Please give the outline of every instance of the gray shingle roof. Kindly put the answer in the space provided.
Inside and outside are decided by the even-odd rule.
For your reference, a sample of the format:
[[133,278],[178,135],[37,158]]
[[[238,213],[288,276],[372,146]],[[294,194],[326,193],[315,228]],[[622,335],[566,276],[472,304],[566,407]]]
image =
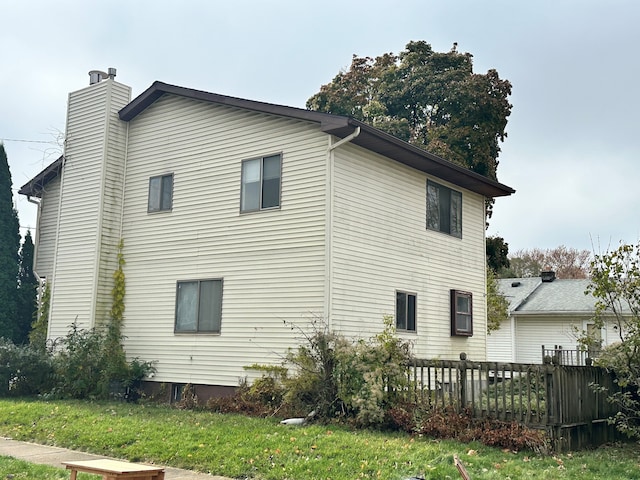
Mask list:
[[[542,282],[540,277],[526,278],[499,279],[499,291],[510,301],[510,311],[519,314],[572,314],[593,313],[595,305],[595,298],[584,293],[590,282],[588,279],[556,279],[551,282]],[[511,286],[519,282],[519,286]]]

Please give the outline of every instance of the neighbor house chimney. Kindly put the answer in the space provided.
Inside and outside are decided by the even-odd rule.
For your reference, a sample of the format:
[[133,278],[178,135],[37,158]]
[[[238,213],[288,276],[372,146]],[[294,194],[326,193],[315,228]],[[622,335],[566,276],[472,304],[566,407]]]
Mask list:
[[551,270],[546,270],[541,272],[541,281],[544,282],[552,282],[555,280],[556,276],[555,272]]

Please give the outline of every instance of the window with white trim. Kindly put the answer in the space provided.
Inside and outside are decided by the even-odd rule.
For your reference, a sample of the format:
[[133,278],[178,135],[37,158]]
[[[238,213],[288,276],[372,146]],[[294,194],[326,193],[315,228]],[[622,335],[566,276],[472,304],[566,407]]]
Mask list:
[[281,179],[281,154],[242,161],[241,212],[247,212],[280,207]]
[[442,232],[462,239],[462,196],[461,192],[456,191],[432,181],[428,179],[427,184],[427,229]]
[[211,280],[177,281],[175,321],[175,333],[220,333],[222,306],[222,279],[215,279]]
[[396,291],[396,330],[416,332],[416,295],[414,294],[400,291]]
[[173,174],[168,174],[149,178],[148,207],[148,212],[170,211],[172,208],[173,182]]
[[451,336],[473,336],[473,330],[472,299],[472,293],[452,289],[450,292],[451,298]]

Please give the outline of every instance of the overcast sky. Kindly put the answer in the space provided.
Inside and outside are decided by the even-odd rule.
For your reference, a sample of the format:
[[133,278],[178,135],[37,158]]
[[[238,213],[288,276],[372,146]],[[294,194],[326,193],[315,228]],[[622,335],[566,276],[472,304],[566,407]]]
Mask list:
[[[227,95],[298,107],[349,64],[353,55],[376,56],[386,52],[399,53],[410,40],[426,40],[437,51],[448,51],[456,41],[459,51],[474,54],[474,72],[484,73],[492,67],[513,84],[512,109],[499,161],[498,179],[516,190],[515,195],[497,200],[488,234],[499,234],[508,242],[512,253],[520,249],[566,247],[599,251],[640,240],[640,99],[638,81],[640,74],[640,3],[636,0],[553,0],[525,1],[453,0],[334,1],[289,0],[179,1],[146,0],[106,1],[25,0],[4,2],[0,8],[0,134],[8,156],[15,191],[63,152],[56,139],[65,129],[67,93],[88,86],[88,70],[117,67],[117,80],[132,87],[134,98],[156,80]],[[36,207],[16,193],[15,200],[23,230],[35,227]]]

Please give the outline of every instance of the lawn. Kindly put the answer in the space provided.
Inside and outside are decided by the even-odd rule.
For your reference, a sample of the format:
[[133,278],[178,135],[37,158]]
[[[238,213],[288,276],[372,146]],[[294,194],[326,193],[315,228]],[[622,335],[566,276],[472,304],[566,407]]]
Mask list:
[[[180,410],[161,405],[138,405],[100,402],[0,400],[0,435],[17,439],[81,450],[137,462],[152,462],[163,465],[196,470],[234,478],[248,478],[282,480],[321,479],[343,480],[360,478],[401,479],[421,475],[426,479],[460,479],[452,461],[453,454],[459,454],[473,479],[640,479],[640,448],[637,444],[605,447],[592,451],[543,457],[526,451],[517,453],[487,447],[477,443],[465,444],[397,433],[355,430],[342,426],[282,426],[277,419],[260,419],[202,411]],[[5,463],[13,461],[3,458],[0,462],[0,479],[11,473]],[[13,478],[61,478],[43,474]]]

